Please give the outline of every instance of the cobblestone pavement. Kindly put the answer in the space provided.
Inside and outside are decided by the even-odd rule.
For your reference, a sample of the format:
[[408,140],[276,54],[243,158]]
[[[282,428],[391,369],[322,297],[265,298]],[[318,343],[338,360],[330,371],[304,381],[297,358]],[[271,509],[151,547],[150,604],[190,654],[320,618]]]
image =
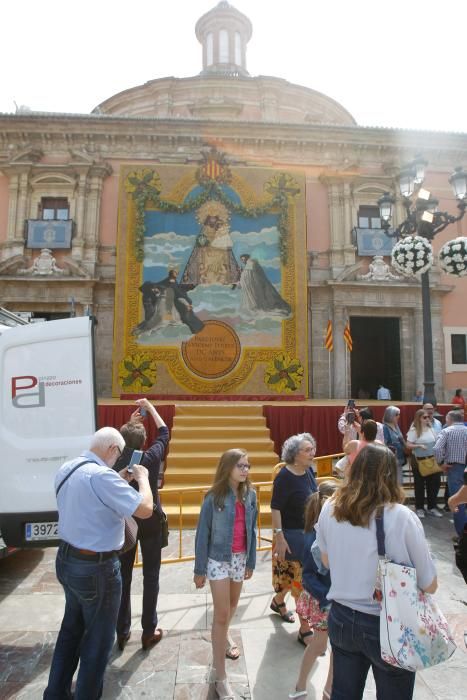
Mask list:
[[[209,592],[197,592],[192,581],[192,562],[163,565],[161,575],[160,624],[165,633],[162,642],[150,652],[143,652],[140,643],[140,624],[142,584],[141,568],[135,569],[132,592],[133,620],[132,638],[122,654],[115,648],[107,671],[103,699],[213,700],[215,694],[210,679],[210,629],[212,610]],[[63,613],[63,595],[54,573],[55,548],[19,552],[0,562],[0,699],[39,700],[46,685],[53,648]],[[252,579],[246,582],[234,624],[233,635],[242,652],[240,660],[227,662],[228,673],[238,698],[253,698],[257,700],[285,700],[295,681],[303,648],[296,640],[298,623],[286,625],[268,609],[271,597],[270,552],[258,554],[258,567]],[[455,632],[458,649],[449,662],[417,674],[415,700],[459,700],[464,697],[467,684],[467,656],[462,634],[467,628],[467,587],[454,565],[451,538],[454,532],[450,514],[444,514],[443,519],[425,518],[424,527],[437,561],[440,587],[436,597]],[[329,655],[320,659],[310,678],[308,696],[309,700],[321,700]],[[373,681],[369,676],[364,699],[375,698]],[[188,531],[183,537],[187,552],[192,551],[193,533]],[[176,547],[176,534],[171,533],[172,554]]]

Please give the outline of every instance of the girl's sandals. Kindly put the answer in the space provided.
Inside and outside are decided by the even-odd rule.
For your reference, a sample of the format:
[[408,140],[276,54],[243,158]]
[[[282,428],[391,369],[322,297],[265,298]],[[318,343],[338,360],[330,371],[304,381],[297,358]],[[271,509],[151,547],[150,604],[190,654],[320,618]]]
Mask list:
[[307,645],[306,641],[304,640],[308,637],[313,636],[313,634],[314,634],[312,630],[303,632],[300,631],[298,632],[297,641],[306,647]]
[[235,642],[231,641],[228,640],[225,654],[226,658],[233,660],[237,660],[240,656],[240,651],[237,644]]
[[215,688],[217,696],[218,696],[219,700],[235,700],[235,696],[231,687],[228,680],[224,679],[225,680],[215,680]]
[[278,604],[275,600],[275,598],[273,598],[270,605],[270,609],[281,616],[282,620],[288,623],[295,623],[295,618],[293,612],[289,611],[282,612],[280,608],[286,608],[286,604],[284,602]]

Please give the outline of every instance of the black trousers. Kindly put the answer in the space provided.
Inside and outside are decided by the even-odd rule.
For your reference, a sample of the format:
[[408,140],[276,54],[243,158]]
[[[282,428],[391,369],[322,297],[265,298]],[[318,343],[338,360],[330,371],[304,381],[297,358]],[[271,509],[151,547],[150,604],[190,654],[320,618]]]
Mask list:
[[427,507],[430,509],[437,507],[437,499],[441,483],[441,472],[436,473],[425,477],[420,474],[417,464],[415,456],[412,455],[411,461],[411,465],[414,478],[415,506],[417,510],[424,509],[425,497],[425,489],[426,487],[427,501]]
[[[145,533],[140,538],[143,568],[143,595],[141,625],[144,633],[149,635],[154,633],[158,623],[157,610],[157,605],[159,590],[159,577],[161,562],[160,530],[149,535]],[[120,556],[122,583],[122,594],[120,608],[117,623],[117,634],[127,636],[131,628],[131,585],[136,546]]]

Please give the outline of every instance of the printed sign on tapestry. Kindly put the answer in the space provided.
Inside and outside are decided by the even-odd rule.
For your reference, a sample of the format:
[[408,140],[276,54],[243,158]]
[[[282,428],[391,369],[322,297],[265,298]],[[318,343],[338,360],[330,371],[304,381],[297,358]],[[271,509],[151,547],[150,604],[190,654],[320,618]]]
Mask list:
[[121,171],[120,217],[116,289],[113,377],[114,396],[144,394],[160,397],[223,395],[270,398],[294,395],[301,399],[306,394],[307,338],[306,305],[306,253],[304,215],[304,181],[299,175],[260,168],[229,167],[221,154],[211,150],[199,166],[161,165],[139,169],[127,165]]

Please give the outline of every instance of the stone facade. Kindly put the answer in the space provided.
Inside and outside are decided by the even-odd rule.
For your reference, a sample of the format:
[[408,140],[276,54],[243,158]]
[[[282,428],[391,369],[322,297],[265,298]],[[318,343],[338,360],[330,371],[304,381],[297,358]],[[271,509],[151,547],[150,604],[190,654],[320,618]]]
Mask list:
[[[241,63],[237,66],[230,53],[229,65],[206,71],[206,45],[202,74],[191,78],[155,80],[107,99],[90,116],[33,113],[0,116],[0,300],[11,311],[66,313],[73,297],[78,316],[88,309],[97,316],[97,363],[99,396],[110,396],[117,219],[118,179],[121,163],[134,163],[137,168],[159,163],[198,163],[202,148],[217,146],[232,164],[272,167],[303,173],[306,178],[308,249],[309,271],[309,308],[301,310],[310,328],[310,393],[313,398],[350,396],[349,356],[344,352],[343,329],[348,316],[400,317],[402,398],[407,400],[423,385],[421,294],[418,282],[359,280],[367,271],[369,259],[359,257],[352,237],[360,205],[374,205],[383,192],[391,191],[397,199],[395,225],[405,217],[395,181],[400,166],[421,152],[429,163],[430,182],[442,208],[456,212],[446,181],[455,164],[467,164],[467,134],[435,133],[359,127],[346,109],[321,93],[271,77],[248,77],[244,49],[249,38],[248,27],[235,18],[238,33],[243,25]],[[26,247],[24,220],[37,218],[38,206],[42,197],[66,197],[74,225],[71,250],[52,252],[63,275],[32,276],[20,271],[31,266],[39,252]],[[461,300],[467,298],[467,280],[440,275],[436,270],[432,276],[432,310],[435,374],[439,399],[451,397],[454,386],[467,386],[467,373],[445,373],[443,326],[467,327],[467,321]],[[323,336],[328,317],[334,322],[334,351],[331,358],[331,390],[329,384],[329,353],[324,349]],[[467,230],[464,222],[442,234],[435,247]],[[227,3],[220,3],[215,12],[237,12]],[[202,42],[207,35],[206,27],[199,35]]]

